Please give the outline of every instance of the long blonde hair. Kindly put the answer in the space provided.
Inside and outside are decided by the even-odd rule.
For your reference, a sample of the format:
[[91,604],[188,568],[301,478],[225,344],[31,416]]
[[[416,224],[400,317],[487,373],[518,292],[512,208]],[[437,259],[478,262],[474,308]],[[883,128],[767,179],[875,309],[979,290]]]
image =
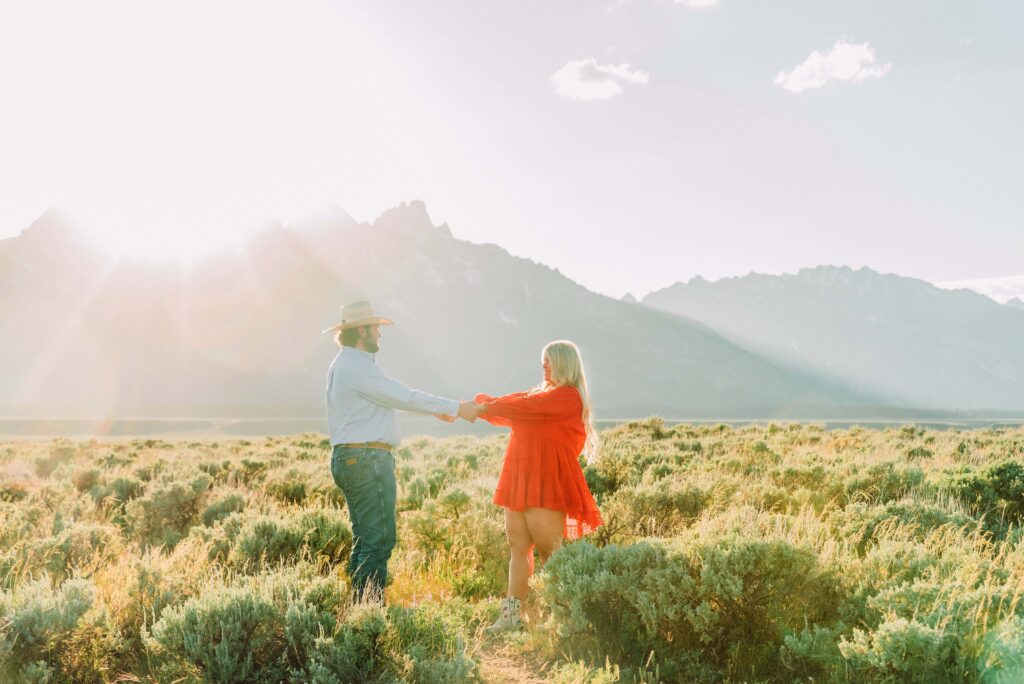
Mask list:
[[547,344],[542,353],[542,363],[545,358],[549,362],[551,379],[550,383],[543,383],[539,388],[548,389],[562,385],[576,387],[582,401],[582,417],[586,431],[586,440],[583,453],[588,463],[596,462],[598,456],[599,442],[593,420],[590,399],[580,351],[576,344],[568,340],[556,340]]

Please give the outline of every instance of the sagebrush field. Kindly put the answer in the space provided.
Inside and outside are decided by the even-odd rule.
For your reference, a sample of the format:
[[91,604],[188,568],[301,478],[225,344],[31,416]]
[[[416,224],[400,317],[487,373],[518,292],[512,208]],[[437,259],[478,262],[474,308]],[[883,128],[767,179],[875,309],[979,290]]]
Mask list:
[[832,431],[809,425],[675,426],[653,419],[603,431],[602,459],[584,469],[607,523],[592,538],[567,545],[538,573],[527,609],[528,629],[520,634],[488,639],[481,629],[494,619],[505,584],[506,563],[501,511],[490,503],[506,437],[409,438],[396,453],[399,482],[399,545],[393,556],[387,608],[350,604],[344,566],[352,539],[343,499],[330,477],[328,443],[319,436],[222,441],[0,442],[0,680],[23,682],[209,682],[515,681],[522,672],[502,673],[487,662],[497,650],[536,679],[560,682],[904,682],[1024,682],[1024,429],[929,431],[910,426],[879,431],[856,428]]

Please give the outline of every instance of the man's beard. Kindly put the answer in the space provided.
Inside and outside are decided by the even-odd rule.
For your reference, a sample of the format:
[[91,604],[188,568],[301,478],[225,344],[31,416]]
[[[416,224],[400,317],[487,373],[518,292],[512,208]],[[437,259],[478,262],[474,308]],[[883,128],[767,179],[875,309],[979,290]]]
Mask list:
[[367,352],[372,353],[378,352],[379,348],[379,343],[375,341],[366,340],[364,343],[364,348],[365,346]]

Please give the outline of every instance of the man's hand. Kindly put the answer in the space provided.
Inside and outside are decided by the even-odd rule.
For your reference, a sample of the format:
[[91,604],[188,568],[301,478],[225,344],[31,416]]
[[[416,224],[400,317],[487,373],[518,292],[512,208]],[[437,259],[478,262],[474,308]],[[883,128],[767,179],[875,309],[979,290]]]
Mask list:
[[455,421],[457,416],[450,415],[438,413],[439,414],[433,414],[435,418],[444,422],[451,423]]
[[472,423],[476,421],[479,415],[484,410],[485,406],[474,402],[461,402],[458,411],[458,416]]

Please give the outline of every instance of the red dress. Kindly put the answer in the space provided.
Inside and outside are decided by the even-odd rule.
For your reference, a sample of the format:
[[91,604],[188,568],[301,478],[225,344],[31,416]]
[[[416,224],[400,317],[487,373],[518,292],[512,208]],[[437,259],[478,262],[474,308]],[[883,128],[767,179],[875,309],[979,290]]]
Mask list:
[[586,442],[586,431],[582,416],[582,401],[577,390],[570,386],[562,386],[532,394],[521,392],[495,398],[484,394],[477,395],[475,401],[486,406],[480,417],[495,425],[512,428],[493,503],[515,511],[536,507],[566,512],[564,536],[573,540],[603,524],[599,511],[585,480],[578,458]]

